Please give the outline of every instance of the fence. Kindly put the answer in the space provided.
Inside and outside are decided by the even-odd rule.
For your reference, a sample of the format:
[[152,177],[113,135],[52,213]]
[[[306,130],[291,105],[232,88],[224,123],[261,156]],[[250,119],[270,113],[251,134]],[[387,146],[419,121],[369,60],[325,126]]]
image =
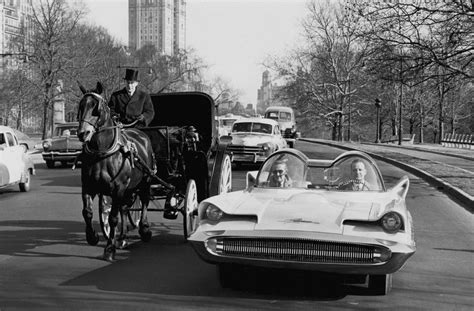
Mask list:
[[[402,142],[408,143],[409,144],[413,144],[414,142],[415,134],[402,134]],[[393,136],[391,136],[391,137],[387,139],[382,141],[382,142],[387,143],[397,143],[398,141],[399,140],[397,135]]]
[[442,146],[449,147],[468,149],[474,149],[474,135],[470,134],[444,134],[441,141]]

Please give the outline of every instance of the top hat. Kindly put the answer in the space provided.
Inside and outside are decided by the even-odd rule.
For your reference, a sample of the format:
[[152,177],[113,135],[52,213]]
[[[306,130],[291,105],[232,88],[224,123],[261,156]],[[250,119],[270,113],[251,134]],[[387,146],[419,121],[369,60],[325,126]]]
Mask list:
[[131,81],[138,81],[138,71],[136,70],[130,69],[126,69],[126,71],[125,75],[124,80]]

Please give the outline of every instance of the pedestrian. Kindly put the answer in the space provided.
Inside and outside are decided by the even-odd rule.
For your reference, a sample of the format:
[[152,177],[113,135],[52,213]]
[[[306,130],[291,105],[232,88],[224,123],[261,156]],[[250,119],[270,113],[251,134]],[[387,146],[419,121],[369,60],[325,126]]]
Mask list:
[[124,79],[126,84],[124,88],[113,93],[110,98],[108,105],[110,108],[112,117],[116,117],[119,121],[125,124],[129,124],[137,120],[137,126],[148,126],[154,117],[154,109],[150,95],[146,92],[137,88],[139,81],[139,74],[137,70],[130,69],[126,69],[126,71]]

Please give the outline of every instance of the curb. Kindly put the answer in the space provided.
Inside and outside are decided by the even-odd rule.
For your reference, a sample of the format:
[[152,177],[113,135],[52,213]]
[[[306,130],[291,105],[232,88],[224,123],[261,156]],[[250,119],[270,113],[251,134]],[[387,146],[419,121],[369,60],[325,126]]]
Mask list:
[[[387,144],[384,144],[383,147],[387,147],[397,149],[395,148],[407,149],[415,151],[428,152],[446,156],[454,157],[468,160],[473,161],[474,161],[474,157],[472,157],[456,154],[452,154],[440,151],[426,149],[415,147],[407,146],[403,146],[401,147],[397,145],[395,146]],[[362,143],[360,144],[376,146],[377,145],[379,145],[375,143]]]
[[357,150],[365,153],[370,155],[370,156],[388,163],[401,168],[408,172],[421,178],[433,185],[439,190],[445,193],[459,202],[468,210],[472,213],[474,210],[474,197],[470,195],[458,188],[439,178],[434,176],[429,173],[415,167],[398,161],[390,158],[385,157],[369,152],[346,146],[343,146],[335,143],[311,140],[312,139],[306,139],[300,138],[300,140],[312,143],[317,143],[334,147],[346,150]]

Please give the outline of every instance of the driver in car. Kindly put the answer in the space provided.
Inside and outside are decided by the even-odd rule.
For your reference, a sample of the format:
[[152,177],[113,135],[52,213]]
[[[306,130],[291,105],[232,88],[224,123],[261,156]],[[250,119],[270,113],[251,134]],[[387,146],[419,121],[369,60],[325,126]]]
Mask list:
[[363,191],[371,190],[372,187],[365,179],[367,172],[364,162],[360,159],[356,159],[351,162],[351,179],[345,182],[339,186],[340,190]]
[[277,160],[273,165],[270,172],[269,182],[269,186],[272,187],[277,187],[284,188],[291,187],[292,183],[292,181],[288,175],[288,168],[286,162],[286,160]]

